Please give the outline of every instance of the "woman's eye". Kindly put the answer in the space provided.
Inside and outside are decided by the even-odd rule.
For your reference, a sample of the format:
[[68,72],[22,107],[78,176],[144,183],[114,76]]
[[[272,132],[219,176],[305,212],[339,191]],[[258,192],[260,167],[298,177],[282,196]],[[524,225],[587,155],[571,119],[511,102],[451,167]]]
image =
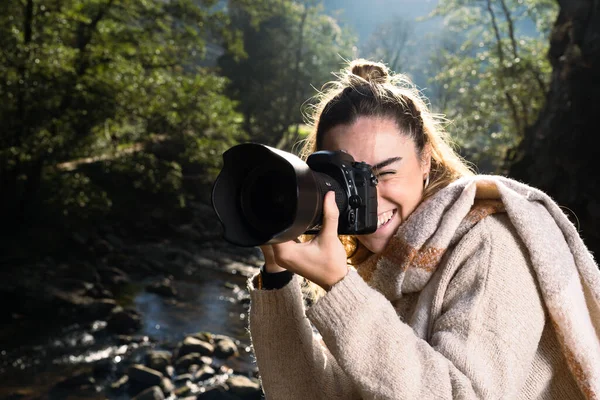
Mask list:
[[379,172],[377,176],[380,177],[386,176],[387,175],[391,175],[395,174],[395,171],[385,171],[383,172]]

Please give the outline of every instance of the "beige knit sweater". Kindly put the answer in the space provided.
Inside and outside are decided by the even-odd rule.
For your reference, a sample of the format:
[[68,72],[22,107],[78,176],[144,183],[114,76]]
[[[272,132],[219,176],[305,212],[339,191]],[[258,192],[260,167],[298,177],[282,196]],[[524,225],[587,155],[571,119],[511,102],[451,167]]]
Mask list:
[[[404,252],[425,261],[422,268],[401,266],[403,261],[384,254],[358,267],[360,274],[352,268],[345,278],[308,310],[305,310],[298,277],[280,290],[255,290],[251,279],[249,286],[251,293],[250,326],[252,341],[264,390],[268,400],[291,399],[568,399],[585,398],[578,386],[587,385],[587,398],[595,398],[594,383],[587,382],[589,372],[571,372],[555,327],[557,322],[549,315],[545,300],[548,291],[540,288],[539,266],[533,261],[527,246],[515,226],[511,200],[497,191],[490,194],[488,183],[475,180],[474,188],[466,189],[472,182],[459,182],[461,191],[450,193],[455,197],[439,210],[440,198],[430,199],[422,205],[400,229],[396,236],[406,248],[419,250]],[[558,226],[551,223],[544,233],[550,244],[566,248],[564,234]],[[475,198],[498,199],[510,203],[506,214],[502,208],[476,208],[473,204]],[[462,214],[447,205],[461,203],[466,195],[471,197],[471,203]],[[427,218],[434,219],[441,216],[431,234],[427,234]],[[446,247],[427,246],[440,240],[440,235],[447,236]],[[449,221],[459,215],[462,222],[447,230]],[[472,215],[481,215],[480,219],[465,223]],[[502,186],[507,182],[491,179],[493,184]],[[597,347],[591,346],[588,351],[597,352]],[[542,209],[537,201],[533,209]],[[426,245],[415,245],[420,240]]]

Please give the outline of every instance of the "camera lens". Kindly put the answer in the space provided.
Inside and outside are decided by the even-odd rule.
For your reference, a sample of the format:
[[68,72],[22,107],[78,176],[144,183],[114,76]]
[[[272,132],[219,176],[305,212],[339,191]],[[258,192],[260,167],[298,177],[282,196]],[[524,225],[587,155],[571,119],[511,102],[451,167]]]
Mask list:
[[[377,224],[376,209],[376,188],[365,184],[358,192],[353,184],[351,170],[362,172],[361,168],[352,168],[354,161],[350,155],[342,152],[319,151],[311,154],[305,162],[294,154],[256,143],[245,143],[234,146],[223,153],[223,167],[213,185],[211,200],[216,214],[223,225],[223,238],[232,244],[247,247],[291,241],[303,234],[318,234],[322,228],[323,198],[328,191],[333,191],[340,214],[338,232],[342,234],[367,233],[363,226],[366,219],[368,228],[374,230]],[[352,199],[352,208],[361,207],[362,214],[348,214],[349,200],[353,194],[361,197]]]
[[249,173],[242,186],[240,199],[242,212],[249,224],[258,231],[264,233],[272,233],[284,230],[294,222],[297,198],[297,189],[294,177],[280,170],[275,170],[270,167],[258,167]]

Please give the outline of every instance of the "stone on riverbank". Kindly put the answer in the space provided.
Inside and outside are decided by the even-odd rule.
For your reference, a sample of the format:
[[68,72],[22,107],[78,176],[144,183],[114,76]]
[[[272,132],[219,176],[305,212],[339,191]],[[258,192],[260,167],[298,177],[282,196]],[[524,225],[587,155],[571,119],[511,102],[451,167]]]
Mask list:
[[231,393],[243,398],[244,399],[260,399],[260,385],[258,379],[253,379],[240,375],[233,375],[227,379],[226,383]]
[[198,370],[194,373],[193,377],[194,381],[203,381],[208,379],[212,377],[216,374],[216,372],[212,367],[208,365],[204,365]]
[[211,343],[204,341],[192,336],[187,336],[181,344],[181,346],[178,351],[178,357],[181,357],[191,353],[198,353],[202,356],[211,356],[214,352],[214,347]]
[[175,363],[175,369],[177,373],[187,372],[192,365],[202,365],[202,357],[200,353],[190,353],[178,359]]
[[124,375],[116,381],[110,384],[110,389],[115,392],[117,393],[122,392],[124,391],[129,381],[129,377],[128,375]]
[[170,351],[162,350],[161,351],[155,350],[151,350],[146,355],[146,366],[150,368],[161,372],[166,375],[168,371],[167,372],[167,367],[171,364],[172,354]]
[[131,399],[134,400],[164,400],[165,398],[161,388],[158,386],[153,386],[143,391]]
[[136,332],[141,328],[142,322],[140,313],[131,309],[124,309],[118,305],[111,313],[107,319],[107,330],[114,333],[121,334],[130,334]]
[[164,377],[164,375],[160,372],[152,369],[140,364],[134,364],[129,368],[128,373],[130,380],[147,386],[159,385]]
[[221,359],[226,359],[237,354],[238,354],[238,349],[236,345],[231,338],[224,337],[223,338],[219,338],[216,342],[214,353],[214,356]]
[[147,292],[156,294],[160,296],[167,297],[177,297],[177,290],[173,286],[173,280],[168,278],[164,278],[160,280],[152,283],[146,286],[146,290]]

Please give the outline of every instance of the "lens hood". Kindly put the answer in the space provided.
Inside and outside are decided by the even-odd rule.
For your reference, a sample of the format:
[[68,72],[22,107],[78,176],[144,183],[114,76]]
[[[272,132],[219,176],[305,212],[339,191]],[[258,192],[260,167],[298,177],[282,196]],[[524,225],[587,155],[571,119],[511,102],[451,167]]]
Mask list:
[[223,153],[223,167],[213,185],[211,200],[214,209],[223,227],[225,240],[233,244],[244,247],[252,247],[265,244],[272,244],[293,240],[307,231],[322,212],[320,193],[313,173],[307,164],[295,155],[259,143],[245,143],[232,147]]

